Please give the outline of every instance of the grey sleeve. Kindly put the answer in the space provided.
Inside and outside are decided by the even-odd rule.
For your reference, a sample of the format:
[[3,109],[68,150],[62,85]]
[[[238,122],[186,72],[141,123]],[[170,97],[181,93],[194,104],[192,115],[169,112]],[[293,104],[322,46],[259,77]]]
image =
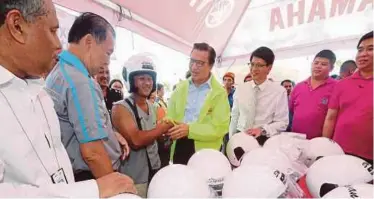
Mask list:
[[66,93],[67,97],[67,105],[69,121],[73,125],[74,131],[80,143],[86,143],[105,138],[109,137],[106,131],[105,133],[105,117],[103,109],[104,104],[101,102],[99,97],[94,88],[92,80],[90,80],[86,83],[79,83],[75,84],[68,81],[70,85]]

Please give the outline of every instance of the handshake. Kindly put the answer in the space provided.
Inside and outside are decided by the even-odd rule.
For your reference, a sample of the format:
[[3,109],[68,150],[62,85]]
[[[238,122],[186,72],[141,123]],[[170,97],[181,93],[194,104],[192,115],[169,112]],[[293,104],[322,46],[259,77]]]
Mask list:
[[177,140],[188,136],[189,130],[189,125],[184,123],[181,123],[177,121],[173,120],[169,118],[165,118],[160,121],[159,121],[158,125],[161,126],[163,134],[163,136],[165,136],[169,137],[173,140]]

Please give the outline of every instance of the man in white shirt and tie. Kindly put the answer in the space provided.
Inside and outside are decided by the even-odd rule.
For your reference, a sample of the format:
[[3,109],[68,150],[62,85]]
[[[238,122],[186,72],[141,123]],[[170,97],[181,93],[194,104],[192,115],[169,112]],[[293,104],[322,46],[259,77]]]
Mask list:
[[229,132],[232,135],[238,132],[245,132],[257,138],[261,145],[265,140],[265,139],[286,130],[289,121],[288,114],[288,106],[287,93],[285,89],[277,83],[270,81],[268,77],[273,65],[275,57],[271,49],[264,47],[260,47],[252,53],[249,64],[253,81],[247,82],[238,86],[234,96],[234,102],[232,110],[231,120]]
[[44,82],[40,77],[49,71],[56,62],[58,52],[61,50],[61,45],[56,33],[59,27],[55,9],[51,0],[3,0],[0,4],[0,135],[0,197],[98,197],[110,197],[125,192],[135,192],[132,180],[128,177],[117,173],[112,173],[95,180],[84,181],[75,183],[71,164],[66,151],[61,141],[61,136],[59,122],[53,106],[53,101],[43,88]]

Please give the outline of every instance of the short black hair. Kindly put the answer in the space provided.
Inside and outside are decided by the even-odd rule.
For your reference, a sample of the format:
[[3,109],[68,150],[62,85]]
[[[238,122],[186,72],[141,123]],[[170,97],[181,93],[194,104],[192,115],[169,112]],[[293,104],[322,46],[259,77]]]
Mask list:
[[273,65],[275,58],[275,56],[273,52],[270,48],[266,47],[262,46],[264,47],[260,47],[253,51],[250,58],[250,61],[252,61],[253,57],[257,57],[263,59],[265,61],[267,65]]
[[72,26],[69,32],[68,37],[68,43],[73,43],[77,44],[82,38],[88,34],[90,34],[95,38],[98,43],[105,41],[107,37],[107,33],[112,32],[114,39],[116,35],[114,29],[108,21],[102,17],[96,14],[90,12],[86,12],[77,17]]
[[158,91],[164,88],[164,85],[160,83],[157,83],[156,88],[157,86],[157,91]]
[[282,81],[281,84],[283,87],[283,84],[287,82],[292,84],[293,87],[295,84],[292,80],[286,79]]
[[45,2],[43,1],[45,0],[1,0],[0,7],[0,28],[3,24],[4,25],[6,17],[9,12],[13,10],[18,10],[22,15],[27,22],[31,22],[36,19],[36,17],[42,16],[48,14],[44,7]]
[[348,60],[346,61],[342,64],[340,68],[340,72],[343,72],[349,70],[349,66],[353,66],[354,68],[352,69],[356,69],[357,67],[356,62],[353,60]]
[[121,80],[117,79],[112,79],[109,84],[109,88],[111,88],[111,87],[115,82],[119,82],[123,87],[123,84]]
[[371,31],[367,33],[361,37],[357,45],[357,48],[359,48],[359,47],[362,42],[363,41],[368,39],[373,38],[373,31]]
[[333,51],[326,49],[324,50],[323,50],[316,54],[315,58],[314,59],[318,58],[316,57],[324,58],[328,59],[330,63],[330,65],[331,71],[334,67],[334,65],[336,61],[336,56]]
[[213,66],[215,64],[216,56],[216,52],[213,47],[212,48],[209,44],[205,43],[195,43],[193,46],[193,48],[191,52],[191,54],[193,50],[208,51],[209,55],[209,65]]

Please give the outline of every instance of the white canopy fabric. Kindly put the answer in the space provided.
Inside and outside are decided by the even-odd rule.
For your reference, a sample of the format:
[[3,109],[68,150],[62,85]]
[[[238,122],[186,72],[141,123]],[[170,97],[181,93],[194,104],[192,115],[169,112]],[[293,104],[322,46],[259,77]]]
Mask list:
[[[260,46],[266,46],[273,49],[278,59],[284,59],[312,54],[322,49],[327,48],[334,50],[341,49],[351,49],[356,47],[358,39],[367,32],[373,30],[373,0],[367,0],[160,0],[154,1],[142,0],[54,0],[55,4],[71,9],[78,13],[88,11],[100,14],[114,25],[127,29],[158,43],[188,55],[194,42],[207,42],[215,48],[219,57],[217,66],[221,67],[248,62],[249,55],[256,48]],[[60,36],[64,42],[68,31],[74,19],[74,14],[59,9],[58,14],[61,25]]]

